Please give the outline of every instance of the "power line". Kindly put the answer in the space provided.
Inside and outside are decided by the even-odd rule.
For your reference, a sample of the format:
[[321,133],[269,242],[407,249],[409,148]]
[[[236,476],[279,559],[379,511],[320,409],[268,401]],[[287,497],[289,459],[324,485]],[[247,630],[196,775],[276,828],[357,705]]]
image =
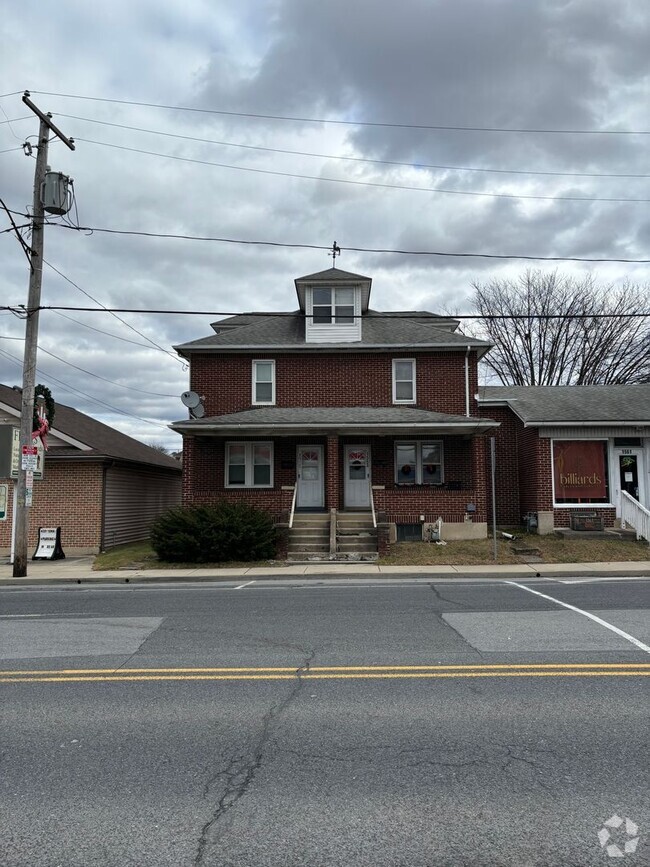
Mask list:
[[[437,319],[468,320],[480,319],[485,320],[545,320],[566,319],[568,314],[497,314],[483,315],[479,313],[432,317],[430,313],[416,311],[403,313],[394,313],[373,311],[369,314],[346,314],[347,319],[361,319],[422,320],[434,326]],[[227,317],[245,316],[247,318],[287,318],[299,315],[305,318],[310,318],[306,313],[273,311],[263,312],[163,309],[121,308],[105,308],[104,312],[113,312],[164,315]],[[580,319],[621,319],[650,318],[650,310],[646,312],[622,313],[572,313],[569,318]],[[59,310],[96,313],[101,312],[95,308],[51,305],[42,305],[35,309],[55,312]],[[18,308],[3,305],[0,309],[14,311],[19,308],[22,313],[35,312],[20,305]]]
[[[545,256],[518,254],[494,254],[466,252],[452,252],[359,247],[353,246],[345,247],[341,246],[341,250],[351,252],[457,258],[472,258],[502,260],[513,260],[565,262],[603,263],[650,264],[650,259],[616,258],[600,257],[596,258],[582,257]],[[225,238],[221,237],[187,235],[178,233],[162,233],[83,226],[76,227],[54,222],[49,222],[45,224],[84,232],[180,240],[236,244],[251,246],[264,246],[295,249],[306,249],[331,251],[331,246],[321,245]],[[25,216],[19,212],[12,211],[12,213]]]
[[567,177],[634,179],[650,178],[647,174],[597,173],[485,168],[481,167],[454,166],[448,165],[375,159],[300,151],[203,138],[105,121],[62,113],[57,113],[58,116],[95,124],[193,142],[278,154],[309,157],[332,160],[420,169],[428,169],[470,172]]
[[[167,426],[127,412],[102,401],[85,392],[78,389],[44,371],[42,368],[37,368],[39,374],[79,395],[83,396],[92,401],[113,411],[128,417],[168,430]],[[0,355],[14,362],[22,368],[23,362],[4,350],[0,349]]]
[[539,134],[602,135],[650,135],[650,130],[605,130],[486,127],[460,125],[420,124],[350,120],[252,113],[182,106],[70,94],[41,91],[31,91],[33,93],[64,98],[161,109],[224,116],[308,123],[352,126],[428,130],[435,131],[458,131]]
[[[38,350],[46,354],[62,363],[83,373],[90,376],[101,380],[115,386],[147,395],[172,398],[177,396],[173,394],[163,393],[158,393],[125,385],[116,381],[109,379],[80,367],[64,359],[52,352],[45,349],[42,345],[38,344]],[[0,339],[16,340],[20,340],[24,341],[24,338],[16,337],[11,337],[0,335]]]
[[22,94],[24,91],[16,91],[14,92],[2,94],[1,93],[0,98],[4,98],[16,95]]
[[119,336],[83,322],[72,317],[67,316],[59,311],[53,311],[59,316],[67,320],[83,327],[114,339],[134,345],[149,350],[153,350],[158,348],[151,345],[143,343]]
[[[102,308],[108,312],[112,312],[115,318],[138,335],[149,342],[154,347],[180,363],[184,363],[179,358],[168,351],[130,324],[115,314],[115,311],[111,311],[101,302],[67,276],[48,261],[43,259],[44,263],[70,284],[84,295],[92,300]],[[68,228],[76,228],[73,225]],[[58,226],[63,224],[54,224]]]
[[0,154],[2,154],[15,151],[21,151],[23,150],[22,146],[16,146],[16,147],[0,150]]
[[17,118],[13,118],[11,119],[7,118],[6,120],[0,121],[0,125],[14,123],[25,120],[29,119],[33,119],[33,115],[28,116],[24,116]]
[[588,202],[627,203],[649,203],[650,198],[596,197],[574,196],[554,196],[514,194],[458,190],[435,187],[421,187],[417,186],[345,179],[266,169],[247,167],[167,154],[79,137],[75,137],[77,141],[139,154],[196,164],[258,174],[288,178],[375,188],[434,193],[475,197],[524,200]]

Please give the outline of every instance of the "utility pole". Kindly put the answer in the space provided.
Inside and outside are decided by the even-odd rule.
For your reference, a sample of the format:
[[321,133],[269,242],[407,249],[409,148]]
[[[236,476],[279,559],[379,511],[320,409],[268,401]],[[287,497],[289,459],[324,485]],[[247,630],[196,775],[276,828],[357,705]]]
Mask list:
[[44,219],[45,213],[41,196],[41,187],[46,178],[49,136],[51,130],[71,151],[75,149],[74,140],[65,136],[52,121],[52,115],[43,113],[30,99],[30,94],[27,90],[21,99],[40,119],[34,182],[33,209],[31,232],[30,273],[26,320],[23,368],[20,437],[20,462],[18,470],[15,512],[13,516],[15,531],[15,545],[13,567],[13,577],[25,577],[27,573],[27,559],[30,503],[27,502],[27,483],[26,472],[22,467],[22,446],[32,447],[33,418],[39,318],[43,263]]

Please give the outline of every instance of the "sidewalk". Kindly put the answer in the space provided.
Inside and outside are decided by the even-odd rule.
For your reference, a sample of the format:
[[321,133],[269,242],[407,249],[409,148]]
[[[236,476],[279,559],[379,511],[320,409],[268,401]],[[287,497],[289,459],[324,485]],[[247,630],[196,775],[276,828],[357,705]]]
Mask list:
[[526,578],[545,577],[550,578],[590,576],[607,577],[650,576],[650,561],[560,564],[537,564],[458,566],[447,565],[433,566],[385,566],[369,563],[321,563],[263,567],[172,569],[123,569],[107,571],[92,571],[93,556],[53,561],[28,561],[26,578],[13,578],[11,565],[4,559],[0,561],[0,586],[56,584],[98,584],[195,582],[246,581],[306,577],[336,576],[377,577],[390,578],[411,576],[417,578],[484,578],[515,577]]

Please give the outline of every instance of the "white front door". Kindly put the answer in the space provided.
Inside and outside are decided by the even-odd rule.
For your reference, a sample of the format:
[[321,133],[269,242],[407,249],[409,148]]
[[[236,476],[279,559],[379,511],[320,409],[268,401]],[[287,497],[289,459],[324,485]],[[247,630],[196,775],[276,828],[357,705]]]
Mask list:
[[297,452],[296,477],[298,487],[296,501],[296,507],[301,508],[323,508],[324,502],[323,446],[319,445],[303,445],[298,447]]
[[647,507],[645,486],[644,459],[643,449],[638,448],[614,448],[614,464],[613,475],[615,491],[615,500],[618,515],[620,508],[620,491],[624,490],[642,504]]
[[346,508],[370,508],[370,446],[345,446],[344,486],[345,496],[344,504]]

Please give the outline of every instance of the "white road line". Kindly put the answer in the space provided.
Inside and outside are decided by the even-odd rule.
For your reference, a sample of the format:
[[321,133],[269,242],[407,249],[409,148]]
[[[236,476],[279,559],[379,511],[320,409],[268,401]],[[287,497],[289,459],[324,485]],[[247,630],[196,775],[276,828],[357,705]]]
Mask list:
[[236,590],[240,590],[255,583],[255,579],[235,587],[234,589]]
[[650,580],[647,576],[611,576],[609,577],[590,578],[570,579],[556,579],[563,584],[575,584],[596,583],[628,581],[646,581]]
[[514,581],[505,581],[504,583],[514,586],[548,600],[574,612],[582,615],[586,617],[618,635],[631,643],[644,652],[650,654],[650,647],[624,631],[593,614],[577,607],[540,592]]

